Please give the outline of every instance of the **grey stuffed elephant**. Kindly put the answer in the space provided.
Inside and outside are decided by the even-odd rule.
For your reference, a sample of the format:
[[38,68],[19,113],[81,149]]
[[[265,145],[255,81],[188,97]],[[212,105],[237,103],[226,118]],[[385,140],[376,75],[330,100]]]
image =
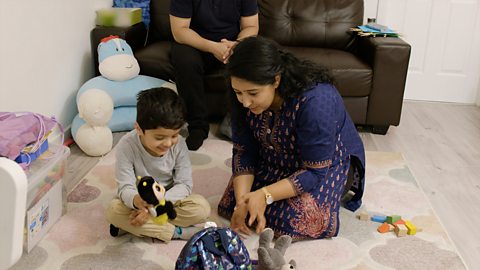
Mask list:
[[280,236],[276,241],[272,249],[271,245],[274,235],[273,229],[267,228],[260,234],[258,253],[258,260],[259,270],[279,270],[296,269],[296,262],[293,260],[291,260],[287,263],[284,257],[286,249],[290,246],[292,240],[290,236],[284,235]]

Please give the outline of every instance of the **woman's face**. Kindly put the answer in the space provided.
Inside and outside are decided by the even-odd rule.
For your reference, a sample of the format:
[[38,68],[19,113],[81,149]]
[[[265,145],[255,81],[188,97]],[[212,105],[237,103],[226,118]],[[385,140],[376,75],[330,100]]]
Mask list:
[[282,104],[276,104],[279,102],[279,98],[276,92],[276,88],[278,87],[280,80],[280,76],[276,75],[274,84],[260,85],[256,84],[246,80],[231,76],[231,84],[234,91],[239,102],[243,104],[244,107],[249,109],[252,113],[256,114],[260,114],[271,107],[276,107]]

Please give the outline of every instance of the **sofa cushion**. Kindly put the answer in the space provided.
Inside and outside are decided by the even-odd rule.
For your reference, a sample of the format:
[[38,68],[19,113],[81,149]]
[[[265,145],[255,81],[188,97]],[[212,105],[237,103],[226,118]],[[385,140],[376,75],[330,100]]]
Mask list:
[[150,8],[151,20],[149,28],[148,42],[149,44],[160,40],[173,40],[173,36],[171,32],[169,20],[170,4],[171,0],[150,0]]
[[373,74],[371,67],[353,54],[345,51],[332,49],[305,47],[283,47],[288,51],[292,52],[295,56],[312,61],[316,63],[324,66],[330,69],[335,80],[337,88],[343,97],[363,97],[369,95],[372,87],[371,83]]
[[304,0],[258,0],[259,10],[260,35],[270,38],[285,46],[326,47],[324,48],[346,49],[353,37],[346,34],[347,29],[363,24],[363,1],[355,0],[326,0],[322,1]]
[[136,51],[134,54],[140,66],[140,72],[141,74],[163,79],[167,81],[171,80],[174,81],[174,70],[172,65],[170,61],[171,41],[160,41],[151,44],[147,46]]

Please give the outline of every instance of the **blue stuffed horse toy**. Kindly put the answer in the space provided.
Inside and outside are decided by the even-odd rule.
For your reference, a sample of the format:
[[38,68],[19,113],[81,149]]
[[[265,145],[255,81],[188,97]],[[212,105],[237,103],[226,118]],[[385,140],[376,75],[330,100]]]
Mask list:
[[113,138],[112,132],[132,130],[136,119],[136,96],[139,91],[156,87],[167,87],[176,91],[175,85],[163,80],[139,74],[140,68],[131,48],[125,41],[117,36],[110,36],[103,39],[98,46],[99,70],[102,75],[91,79],[82,85],[77,94],[77,105],[79,113],[74,119],[72,125],[72,134],[76,144],[89,156],[100,156],[109,152],[112,148]]

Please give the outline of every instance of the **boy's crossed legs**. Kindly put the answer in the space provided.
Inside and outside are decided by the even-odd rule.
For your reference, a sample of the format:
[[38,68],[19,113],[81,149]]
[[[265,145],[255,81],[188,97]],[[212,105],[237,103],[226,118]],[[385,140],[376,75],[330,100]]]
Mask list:
[[[116,227],[140,237],[145,236],[156,238],[168,243],[175,235],[177,236],[183,232],[176,230],[177,227],[184,228],[197,224],[206,222],[210,214],[210,206],[208,202],[203,196],[197,194],[193,194],[183,199],[175,202],[174,206],[178,216],[173,220],[169,220],[165,225],[159,225],[155,223],[150,219],[143,226],[134,226],[130,224],[130,214],[132,210],[125,205],[121,200],[117,199],[112,200],[106,214],[108,222],[109,222]],[[190,233],[184,230],[185,235],[181,239],[186,239],[190,238],[192,234],[199,230],[195,230]]]

